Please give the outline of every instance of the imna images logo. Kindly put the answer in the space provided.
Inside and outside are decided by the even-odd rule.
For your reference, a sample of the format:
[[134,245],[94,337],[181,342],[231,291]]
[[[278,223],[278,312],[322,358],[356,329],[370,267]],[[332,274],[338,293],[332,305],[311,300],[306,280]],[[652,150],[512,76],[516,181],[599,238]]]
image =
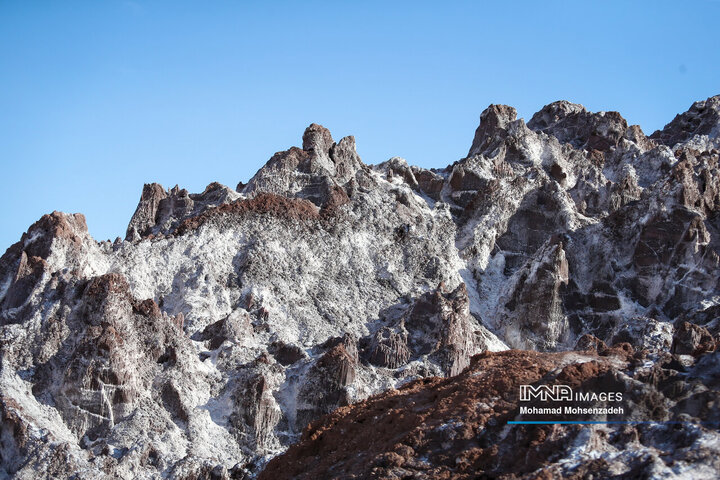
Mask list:
[[534,400],[544,402],[558,402],[565,401],[588,402],[620,402],[623,398],[623,393],[618,391],[606,392],[574,392],[570,386],[564,385],[520,385],[520,396],[519,400],[522,402],[529,402]]
[[520,400],[525,402],[534,400],[545,401],[573,401],[573,392],[570,386],[564,385],[551,385],[553,386],[543,385],[534,386],[532,385],[520,385]]

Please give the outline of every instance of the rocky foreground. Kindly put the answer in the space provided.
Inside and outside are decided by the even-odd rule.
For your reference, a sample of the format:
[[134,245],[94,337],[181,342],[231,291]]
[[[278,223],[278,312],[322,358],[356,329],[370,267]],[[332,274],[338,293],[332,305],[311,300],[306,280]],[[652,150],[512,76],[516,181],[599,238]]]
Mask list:
[[[497,353],[488,352],[474,357],[469,368],[456,377],[422,379],[351,406],[343,407],[313,423],[305,430],[299,443],[292,445],[284,455],[274,458],[260,475],[260,479],[373,478],[396,479],[418,478],[423,479],[515,479],[716,478],[720,469],[718,424],[719,419],[720,357],[713,353],[688,369],[679,366],[669,354],[657,362],[647,362],[647,351],[636,352],[627,344],[619,344],[616,348],[562,353],[544,353],[514,350]],[[630,418],[665,421],[622,425],[508,425],[508,421],[518,420],[519,403],[517,393],[521,384],[559,383],[582,389],[623,391]],[[715,428],[703,428],[702,423],[711,423]]]
[[[213,182],[200,194],[146,184],[124,240],[97,242],[89,236],[83,215],[54,212],[39,219],[0,259],[0,477],[99,478],[445,478],[478,476],[516,478],[715,478],[720,474],[719,393],[720,275],[720,96],[697,103],[649,138],[615,112],[590,113],[582,106],[560,101],[546,106],[526,124],[510,106],[492,105],[482,113],[468,156],[443,169],[421,169],[395,157],[377,166],[366,166],[357,155],[353,136],[335,142],[326,128],[313,124],[303,134],[302,146],[276,153],[250,181],[233,189]],[[672,422],[625,425],[507,425],[518,413],[518,387],[524,383],[622,387],[634,420]]]

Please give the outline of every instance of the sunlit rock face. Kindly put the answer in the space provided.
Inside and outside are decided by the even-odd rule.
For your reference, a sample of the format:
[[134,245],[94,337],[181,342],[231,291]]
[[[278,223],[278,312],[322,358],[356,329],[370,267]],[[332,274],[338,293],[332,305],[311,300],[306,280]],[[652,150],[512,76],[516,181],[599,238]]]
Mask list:
[[[2,416],[0,475],[103,478],[242,478],[258,474],[269,460],[299,440],[307,425],[375,395],[427,377],[452,377],[473,366],[473,355],[510,349],[536,351],[525,358],[540,362],[553,352],[607,348],[626,341],[636,350],[654,352],[647,361],[706,365],[719,339],[720,181],[717,164],[720,139],[719,96],[698,103],[649,138],[615,112],[594,113],[565,101],[548,104],[526,124],[511,106],[492,105],[482,113],[468,156],[440,169],[421,169],[395,157],[377,166],[363,164],[351,136],[335,141],[325,127],[312,123],[302,137],[302,146],[276,153],[253,178],[234,189],[214,183],[198,194],[147,183],[123,241],[95,242],[88,233],[83,215],[56,212],[42,217],[0,259],[0,404]],[[706,408],[710,393],[700,399],[672,398],[665,408]],[[703,383],[709,393],[718,387],[711,374]]]

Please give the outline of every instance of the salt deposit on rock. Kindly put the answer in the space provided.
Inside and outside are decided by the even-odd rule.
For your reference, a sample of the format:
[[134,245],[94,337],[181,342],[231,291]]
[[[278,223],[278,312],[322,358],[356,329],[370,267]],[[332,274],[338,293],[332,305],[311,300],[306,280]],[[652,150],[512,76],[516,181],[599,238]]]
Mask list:
[[[674,354],[676,364],[701,364],[718,342],[720,257],[719,96],[698,103],[649,138],[615,112],[592,113],[579,105],[559,101],[545,107],[526,124],[511,106],[493,105],[483,112],[468,156],[436,171],[418,168],[397,157],[375,166],[365,165],[357,155],[353,136],[335,142],[327,129],[313,123],[304,133],[301,146],[277,153],[252,179],[235,190],[213,182],[200,194],[146,184],[124,241],[96,243],[89,235],[82,215],[56,212],[42,217],[0,259],[0,408],[2,412],[0,476],[104,478],[244,478],[259,473],[268,460],[299,440],[306,426],[333,411],[425,377],[457,375],[470,364],[473,355],[515,348],[551,352],[629,342],[657,366]],[[554,472],[560,475],[594,460],[577,448],[595,444],[600,430],[578,434]],[[711,399],[707,392],[703,398],[674,396],[666,407],[701,413]],[[718,471],[710,455],[693,461],[683,457],[677,475]],[[712,452],[717,440],[699,426],[694,439]],[[714,393],[718,386],[707,379],[703,388]],[[619,450],[608,450],[609,458],[621,461]],[[546,363],[543,353],[526,357]]]

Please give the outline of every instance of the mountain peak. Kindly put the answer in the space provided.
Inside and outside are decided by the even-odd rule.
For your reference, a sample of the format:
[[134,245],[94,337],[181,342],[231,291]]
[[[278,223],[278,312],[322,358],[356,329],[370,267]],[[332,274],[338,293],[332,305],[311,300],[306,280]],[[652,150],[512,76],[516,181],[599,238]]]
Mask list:
[[302,149],[309,152],[314,151],[327,153],[335,142],[334,141],[329,130],[321,125],[312,123],[305,130],[302,137]]
[[720,95],[716,95],[705,100],[694,102],[686,112],[679,114],[661,130],[658,130],[649,137],[655,139],[666,145],[672,147],[678,143],[687,141],[696,135],[707,135],[716,139],[720,137]]
[[476,130],[475,135],[467,157],[469,157],[482,152],[488,145],[499,137],[502,136],[505,130],[510,123],[515,121],[517,117],[517,113],[516,109],[510,106],[504,105],[491,104],[480,114],[480,123]]

